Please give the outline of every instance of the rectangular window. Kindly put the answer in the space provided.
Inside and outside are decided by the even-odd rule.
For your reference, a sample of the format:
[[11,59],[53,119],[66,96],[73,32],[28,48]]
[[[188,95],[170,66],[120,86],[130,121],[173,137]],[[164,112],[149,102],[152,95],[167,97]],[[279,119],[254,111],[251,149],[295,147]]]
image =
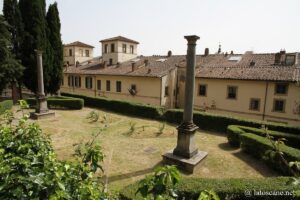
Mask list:
[[108,44],[105,44],[104,48],[104,52],[107,53],[108,53]]
[[284,83],[278,83],[277,85],[276,83],[275,90],[275,94],[284,95],[286,95],[288,91],[288,84]]
[[167,85],[165,88],[165,96],[169,96],[169,87]]
[[273,111],[276,112],[284,112],[285,110],[285,100],[281,100],[275,99],[274,102],[273,107]]
[[86,77],[85,80],[85,85],[87,89],[92,89],[93,85],[93,78],[91,77]]
[[206,93],[207,85],[203,84],[200,84],[199,87],[198,95],[201,96],[206,96]]
[[110,91],[110,80],[107,80],[106,83],[106,91]]
[[75,76],[75,87],[76,87],[80,88],[81,86],[81,77],[79,76]]
[[64,75],[61,80],[61,84],[63,87],[64,83]]
[[134,46],[132,45],[130,45],[130,53],[133,54],[134,54]]
[[69,49],[69,56],[72,56],[72,49]]
[[116,92],[121,92],[121,81],[116,81]]
[[115,44],[111,44],[111,51],[112,53],[115,52]]
[[83,57],[83,50],[81,49],[79,49],[79,53],[80,57]]
[[101,90],[101,80],[97,80],[97,90]]
[[131,90],[137,91],[136,90],[136,85],[134,84],[131,85]]
[[68,53],[67,49],[64,49],[64,56],[68,56],[67,51]]
[[237,97],[237,87],[235,86],[228,86],[227,91],[227,98],[230,99],[236,99]]
[[260,110],[260,99],[251,98],[250,101],[250,105],[249,109],[251,110],[258,111]]
[[123,53],[126,53],[127,49],[127,48],[126,44],[124,44],[122,45]]
[[91,56],[89,54],[89,50],[85,50],[85,54],[86,56],[87,57]]
[[68,85],[69,87],[73,87],[74,85],[74,76],[70,75],[69,77],[68,75]]

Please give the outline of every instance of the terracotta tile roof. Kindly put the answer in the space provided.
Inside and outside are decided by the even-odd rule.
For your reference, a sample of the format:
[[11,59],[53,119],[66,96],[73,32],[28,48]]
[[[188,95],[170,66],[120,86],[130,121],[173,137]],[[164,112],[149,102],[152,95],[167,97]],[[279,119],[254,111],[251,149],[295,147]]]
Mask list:
[[77,46],[82,47],[93,48],[95,47],[81,42],[80,41],[76,41],[68,44],[64,44],[65,47],[70,46]]
[[[71,74],[86,74],[93,75],[97,74],[102,75],[110,75],[133,76],[156,77],[161,77],[167,74],[171,70],[176,68],[176,64],[183,60],[184,60],[185,56],[174,56],[170,57],[162,56],[151,56],[147,57],[143,56],[120,64],[120,66],[116,65],[104,67],[104,66],[101,60],[85,65],[77,67],[73,66],[66,67],[64,73]],[[134,62],[137,69],[132,72],[132,63]],[[148,64],[146,67],[145,62],[148,59]]]
[[[196,77],[201,78],[224,79],[249,80],[260,80],[283,81],[295,81],[295,78],[299,80],[300,72],[300,68],[295,66],[278,65],[274,65],[275,58],[275,54],[239,54],[229,55],[215,54],[206,56],[197,54]],[[173,56],[169,57],[163,56],[141,56],[135,59],[116,65],[104,67],[101,59],[94,59],[92,62],[78,67],[72,66],[65,68],[65,73],[74,74],[83,74],[96,75],[94,74],[107,75],[134,76],[155,77],[161,77],[169,73],[169,71],[175,69],[176,67],[183,68],[186,66],[186,55],[181,55],[179,56]],[[137,69],[132,72],[132,63],[134,62]],[[145,60],[148,60],[148,65],[145,67]],[[229,57],[233,57],[233,61],[230,61]]]
[[118,37],[114,37],[102,40],[100,42],[116,41],[121,41],[133,43],[138,44],[140,43],[136,41],[122,36],[116,36]]

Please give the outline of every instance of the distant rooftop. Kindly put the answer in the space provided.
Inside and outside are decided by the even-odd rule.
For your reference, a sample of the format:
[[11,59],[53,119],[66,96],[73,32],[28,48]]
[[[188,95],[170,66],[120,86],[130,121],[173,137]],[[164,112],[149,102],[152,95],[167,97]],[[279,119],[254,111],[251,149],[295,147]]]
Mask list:
[[140,43],[136,41],[122,36],[116,36],[118,37],[114,37],[106,39],[100,41],[101,43],[105,42],[114,41],[121,41],[133,43],[138,44]]
[[68,44],[63,45],[66,47],[71,46],[77,46],[82,47],[93,48],[95,47],[81,42],[80,41],[76,41]]

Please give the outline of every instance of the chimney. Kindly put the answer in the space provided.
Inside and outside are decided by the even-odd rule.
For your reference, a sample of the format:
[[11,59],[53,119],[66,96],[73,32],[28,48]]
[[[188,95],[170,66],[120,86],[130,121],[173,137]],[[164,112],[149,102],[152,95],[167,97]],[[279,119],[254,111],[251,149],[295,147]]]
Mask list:
[[230,54],[233,55],[235,53],[231,50]]
[[132,64],[132,72],[136,70],[137,68],[136,63],[134,61]]
[[75,66],[78,67],[79,67],[79,61],[76,61],[76,62]]
[[120,62],[117,62],[116,67],[119,68],[120,66]]
[[228,56],[228,52],[226,52],[225,55],[226,58]]
[[168,57],[171,57],[172,55],[172,51],[170,49],[168,52]]
[[106,68],[107,66],[107,62],[105,60],[103,63],[103,67]]
[[144,61],[145,66],[148,66],[149,62],[148,58],[147,60],[146,58]]
[[205,50],[204,55],[207,56],[209,55],[209,48],[205,48]]
[[281,60],[281,53],[279,52],[280,53],[276,53],[275,56],[275,60],[274,64],[277,65],[279,65]]
[[283,50],[280,50],[280,57],[281,55],[280,60],[280,64],[284,65],[285,63],[285,56],[286,52],[285,49],[281,49]]

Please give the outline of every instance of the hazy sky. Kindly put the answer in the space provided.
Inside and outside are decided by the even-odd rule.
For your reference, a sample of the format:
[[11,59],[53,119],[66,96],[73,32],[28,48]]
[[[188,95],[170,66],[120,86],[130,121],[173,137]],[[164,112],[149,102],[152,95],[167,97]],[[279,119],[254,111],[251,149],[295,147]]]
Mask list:
[[[185,35],[195,34],[201,37],[197,47],[197,54],[203,54],[205,46],[210,48],[210,53],[216,53],[220,41],[223,51],[242,53],[249,50],[256,52],[277,52],[283,47],[289,52],[300,51],[300,16],[299,12],[300,4],[300,0],[187,0],[70,0],[57,0],[59,8],[62,27],[62,38],[64,43],[69,43],[78,40],[95,46],[95,56],[101,54],[100,45],[99,40],[120,35],[139,41],[140,43],[138,51],[141,55],[166,54],[168,50],[172,50],[174,54],[186,54],[186,42],[183,37]],[[0,0],[0,9],[2,10],[3,0]],[[55,2],[53,0],[47,0],[47,4]]]

